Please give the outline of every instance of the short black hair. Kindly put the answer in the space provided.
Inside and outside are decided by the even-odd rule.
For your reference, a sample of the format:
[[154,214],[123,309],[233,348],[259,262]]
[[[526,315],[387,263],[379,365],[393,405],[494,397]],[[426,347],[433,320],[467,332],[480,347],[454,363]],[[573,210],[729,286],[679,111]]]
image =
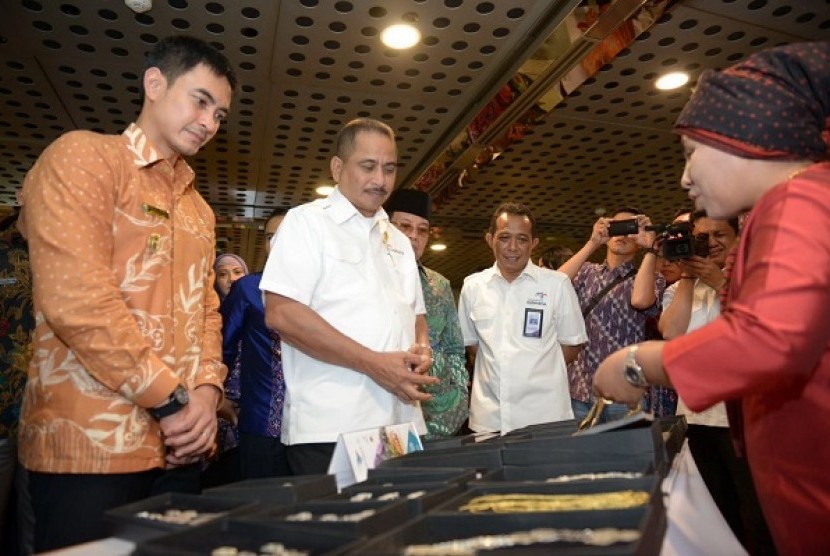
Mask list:
[[[225,77],[234,92],[237,86],[237,78],[227,58],[213,46],[197,38],[185,35],[176,35],[166,37],[158,42],[145,56],[145,70],[154,67],[158,68],[166,78],[169,86],[180,76],[202,63],[207,66],[218,76]],[[142,101],[144,97],[143,77],[140,81],[140,89]]]
[[[696,221],[701,218],[708,217],[708,215],[705,210],[698,210],[692,212],[690,218],[690,223],[693,228]],[[739,233],[739,220],[737,217],[731,218],[725,220],[734,231],[737,237]]]
[[644,212],[638,208],[631,206],[623,206],[618,208],[614,211],[610,213],[612,217],[620,213],[629,213],[635,215],[644,215]]
[[276,217],[286,215],[289,209],[285,207],[275,207],[269,214],[266,219],[266,222]]
[[541,266],[549,269],[556,270],[571,258],[574,254],[572,250],[565,246],[555,246],[546,250],[540,257],[541,262]]
[[687,208],[681,208],[675,211],[671,221],[675,220],[681,216],[685,214],[689,214],[690,216],[693,212],[692,208],[685,207]]
[[513,202],[504,202],[496,209],[491,218],[489,229],[489,233],[492,234],[496,232],[496,222],[500,215],[505,213],[520,216],[524,216],[529,219],[531,226],[531,237],[536,238],[536,220],[529,208],[524,204]]
[[395,145],[395,134],[392,128],[388,125],[378,120],[367,118],[359,118],[350,121],[341,129],[337,136],[335,143],[335,155],[342,160],[346,161],[355,149],[356,137],[359,132],[367,132],[376,133],[388,137]]

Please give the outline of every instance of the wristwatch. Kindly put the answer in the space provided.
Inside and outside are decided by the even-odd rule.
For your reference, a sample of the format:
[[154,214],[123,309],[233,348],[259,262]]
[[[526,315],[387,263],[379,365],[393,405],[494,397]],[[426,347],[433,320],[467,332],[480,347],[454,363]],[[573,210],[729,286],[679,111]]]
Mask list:
[[649,385],[641,366],[637,364],[635,356],[640,345],[635,344],[630,347],[625,360],[624,375],[625,380],[632,385],[637,387],[644,388]]
[[154,419],[158,421],[181,410],[188,404],[189,400],[188,392],[182,385],[178,385],[168,399],[167,403],[161,406],[147,409]]

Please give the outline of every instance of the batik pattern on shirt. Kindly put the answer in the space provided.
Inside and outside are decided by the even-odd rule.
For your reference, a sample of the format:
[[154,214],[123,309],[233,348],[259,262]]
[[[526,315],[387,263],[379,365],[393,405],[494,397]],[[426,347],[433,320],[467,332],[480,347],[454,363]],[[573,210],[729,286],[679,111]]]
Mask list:
[[20,428],[20,460],[30,470],[54,473],[128,473],[165,466],[165,451],[158,424],[145,409],[163,402],[180,383],[191,389],[205,384],[220,390],[227,371],[221,360],[221,323],[212,267],[215,247],[214,213],[194,187],[194,172],[181,157],[172,162],[162,158],[142,130],[134,123],[120,136],[78,131],[65,134],[46,149],[25,178],[21,227],[30,244],[36,326]]
[[469,405],[468,374],[466,368],[465,350],[454,299],[449,281],[442,275],[428,268],[420,266],[420,275],[426,309],[426,318],[429,330],[430,343],[433,353],[433,362],[430,373],[441,380],[441,384],[425,387],[424,390],[432,395],[433,399],[420,403],[428,429],[427,439],[434,439],[450,437],[457,433],[469,415]]
[[31,338],[34,327],[34,316],[32,304],[31,273],[26,242],[16,228],[15,223],[11,223],[10,227],[0,233],[0,440],[15,436],[19,418],[21,402],[26,381],[28,363],[31,356]]
[[[650,308],[641,311],[632,307],[631,298],[635,276],[622,281],[605,294],[586,318],[585,325],[589,341],[576,360],[568,366],[571,397],[576,400],[593,403],[592,387],[594,374],[600,362],[619,349],[644,340],[646,319],[658,315],[666,281],[658,273],[655,280],[655,303]],[[618,277],[624,276],[636,268],[630,261],[612,269],[605,262],[598,264],[589,262],[582,265],[574,281],[574,286],[583,311],[604,288]]]

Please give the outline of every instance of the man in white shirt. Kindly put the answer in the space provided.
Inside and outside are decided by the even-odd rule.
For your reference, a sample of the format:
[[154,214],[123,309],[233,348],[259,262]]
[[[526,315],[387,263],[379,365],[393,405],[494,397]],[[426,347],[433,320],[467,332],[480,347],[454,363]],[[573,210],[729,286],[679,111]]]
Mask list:
[[539,267],[529,261],[531,252],[538,244],[534,217],[526,206],[514,203],[504,203],[494,212],[486,239],[495,256],[494,266],[466,278],[461,292],[458,311],[465,344],[476,358],[470,409],[470,428],[477,432],[507,432],[524,426],[573,418],[566,368],[566,364],[576,358],[587,338],[577,296],[568,276],[560,272]]
[[377,120],[359,119],[347,123],[338,136],[330,168],[338,187],[327,197],[289,211],[273,242],[260,286],[266,297],[266,323],[281,334],[286,393],[281,434],[291,469],[295,474],[326,473],[339,433],[413,421],[420,435],[426,432],[418,401],[431,399],[419,387],[438,382],[427,374],[432,361],[417,263],[409,239],[391,224],[382,206],[394,188],[397,166],[397,151],[392,128]]

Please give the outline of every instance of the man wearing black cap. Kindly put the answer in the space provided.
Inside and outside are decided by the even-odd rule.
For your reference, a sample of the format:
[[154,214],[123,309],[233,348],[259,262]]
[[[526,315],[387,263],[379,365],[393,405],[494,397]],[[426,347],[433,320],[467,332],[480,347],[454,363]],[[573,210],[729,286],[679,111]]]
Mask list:
[[449,281],[444,276],[422,265],[421,260],[429,237],[431,214],[431,198],[427,193],[412,189],[400,189],[391,196],[385,207],[391,222],[410,239],[417,260],[425,305],[431,347],[433,351],[433,361],[430,374],[441,379],[440,384],[423,388],[433,396],[431,400],[420,402],[428,430],[427,439],[435,439],[449,437],[457,433],[467,418],[469,407],[468,375],[465,364],[465,353],[462,334]]

